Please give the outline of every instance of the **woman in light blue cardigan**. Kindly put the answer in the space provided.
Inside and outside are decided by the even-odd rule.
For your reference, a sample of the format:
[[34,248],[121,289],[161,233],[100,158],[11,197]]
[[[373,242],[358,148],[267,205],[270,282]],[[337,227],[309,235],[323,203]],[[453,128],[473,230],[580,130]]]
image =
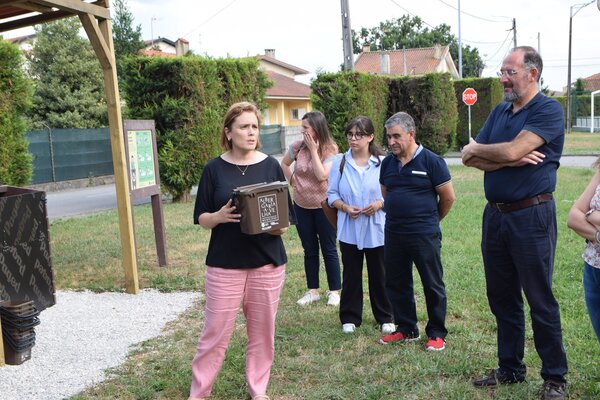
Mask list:
[[366,257],[370,301],[373,314],[384,335],[395,331],[393,319],[392,307],[385,290],[385,273],[383,261],[384,253],[384,234],[385,214],[383,210],[384,203],[379,182],[380,163],[384,153],[374,142],[375,137],[373,123],[368,117],[360,116],[350,122],[345,130],[350,149],[335,160],[330,171],[327,195],[329,204],[338,209],[337,234],[343,263],[342,290],[340,308],[340,319],[344,333],[352,333],[362,322],[363,295],[362,280],[363,261]]

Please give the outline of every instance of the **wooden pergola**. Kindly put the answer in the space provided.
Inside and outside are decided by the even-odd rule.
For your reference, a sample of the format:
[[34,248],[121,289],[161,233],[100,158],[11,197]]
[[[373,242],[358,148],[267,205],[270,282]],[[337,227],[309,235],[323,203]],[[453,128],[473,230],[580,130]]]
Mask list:
[[73,16],[78,16],[84,28],[103,69],[105,91],[108,109],[109,127],[114,170],[120,233],[125,276],[126,292],[132,294],[137,294],[139,290],[132,210],[128,181],[121,111],[109,8],[109,0],[86,1],[80,0],[0,0],[0,33]]

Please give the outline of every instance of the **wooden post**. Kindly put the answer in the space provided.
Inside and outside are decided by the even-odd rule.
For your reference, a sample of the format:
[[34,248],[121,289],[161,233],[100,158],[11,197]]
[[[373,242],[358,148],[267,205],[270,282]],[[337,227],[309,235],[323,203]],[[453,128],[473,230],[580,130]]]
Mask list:
[[166,237],[164,229],[164,218],[163,214],[162,201],[160,193],[159,194],[153,195],[151,197],[154,231],[157,250],[158,260],[160,266],[168,266],[168,259],[167,252]]
[[4,366],[5,364],[5,358],[3,341],[2,332],[2,327],[1,318],[0,321],[0,367]]
[[139,288],[132,207],[130,199],[128,179],[127,175],[121,111],[113,44],[111,22],[107,19],[101,19],[97,22],[90,14],[79,14],[80,19],[101,64],[104,75],[104,83],[108,109],[109,125],[114,171],[117,202],[125,279],[126,292],[132,294],[139,294]]

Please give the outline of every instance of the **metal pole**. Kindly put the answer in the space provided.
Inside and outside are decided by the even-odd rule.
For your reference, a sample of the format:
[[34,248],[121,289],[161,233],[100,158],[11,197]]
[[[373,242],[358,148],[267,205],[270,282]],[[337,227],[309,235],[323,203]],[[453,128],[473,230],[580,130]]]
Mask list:
[[471,130],[471,107],[469,104],[468,109],[468,124],[469,138],[469,142],[472,137]]
[[[569,34],[568,62],[567,90],[567,114],[566,118],[567,130],[567,134],[571,133],[572,115],[571,83],[572,47],[572,20],[575,15],[583,8],[593,3],[596,0],[592,0],[586,3],[577,4],[570,6]],[[573,7],[578,7],[574,14],[573,11]],[[600,10],[600,3],[599,8]]]
[[50,127],[44,123],[42,121],[42,125],[48,129],[49,146],[50,156],[51,171],[52,177],[52,182],[56,182],[55,171],[55,165],[54,158],[53,145],[52,132]]
[[566,133],[569,134],[571,133],[571,109],[572,105],[571,98],[571,63],[572,41],[572,19],[573,17],[572,13],[573,5],[570,8],[569,30],[568,53],[568,62],[567,85],[566,114]]
[[461,31],[461,11],[460,0],[458,0],[458,66],[459,78],[463,78],[462,52]]
[[516,24],[516,20],[517,19],[513,18],[513,36],[514,46],[516,49],[517,45],[517,39]]

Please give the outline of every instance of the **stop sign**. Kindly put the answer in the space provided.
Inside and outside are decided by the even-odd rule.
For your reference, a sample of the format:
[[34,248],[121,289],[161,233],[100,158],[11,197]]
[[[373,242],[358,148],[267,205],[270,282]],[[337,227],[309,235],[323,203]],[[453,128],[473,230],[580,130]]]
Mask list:
[[465,104],[469,106],[471,106],[475,104],[477,100],[477,92],[472,88],[466,88],[463,93],[462,95],[462,99]]

